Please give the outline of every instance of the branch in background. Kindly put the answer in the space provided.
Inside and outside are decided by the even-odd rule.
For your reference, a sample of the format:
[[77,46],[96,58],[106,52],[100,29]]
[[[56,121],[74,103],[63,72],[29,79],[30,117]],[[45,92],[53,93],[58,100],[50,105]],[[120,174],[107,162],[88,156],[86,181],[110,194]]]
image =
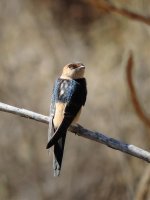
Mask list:
[[133,68],[134,66],[133,61],[133,57],[131,53],[130,52],[130,56],[129,56],[126,68],[127,77],[127,81],[131,96],[131,99],[136,112],[139,117],[144,123],[146,125],[149,127],[150,127],[150,120],[145,114],[143,110],[137,97],[136,91],[133,83]]
[[[73,125],[69,127],[69,131],[73,132],[71,133],[75,133],[79,136],[81,136],[95,141],[103,144],[109,147],[123,152],[146,161],[150,163],[150,153],[133,145],[126,144],[117,140],[104,135],[101,133],[91,131],[86,129],[79,125],[75,126],[73,126]],[[12,113],[18,115],[22,117],[28,118],[41,122],[48,124],[49,122],[49,117],[24,109],[19,108],[2,103],[0,103],[0,111],[2,111]]]
[[134,20],[144,23],[148,25],[150,25],[150,17],[146,17],[142,15],[132,12],[122,8],[118,8],[113,5],[112,4],[107,2],[103,0],[91,0],[91,1],[94,5],[97,8],[101,10],[103,10],[101,9],[108,11],[106,12],[111,12],[116,13],[129,18],[133,20]]
[[137,200],[141,200],[150,199],[148,198],[149,196],[150,180],[150,166],[148,165],[144,170],[142,174],[140,175],[142,175],[139,181],[138,182],[135,194],[135,198],[133,199]]

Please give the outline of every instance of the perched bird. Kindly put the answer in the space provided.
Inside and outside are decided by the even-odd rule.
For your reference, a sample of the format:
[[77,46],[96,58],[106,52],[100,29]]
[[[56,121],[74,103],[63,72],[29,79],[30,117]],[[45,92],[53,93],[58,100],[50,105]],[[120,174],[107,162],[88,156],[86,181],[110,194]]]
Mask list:
[[65,142],[66,135],[68,127],[73,123],[76,123],[80,115],[82,106],[84,106],[86,100],[87,92],[86,83],[86,79],[84,78],[85,66],[81,63],[70,63],[72,64],[67,64],[63,69],[62,75],[55,82],[52,95],[50,110],[50,118],[48,134],[48,143],[46,148],[48,149],[54,145],[53,150],[53,160],[54,176],[58,176],[60,173],[62,161]]

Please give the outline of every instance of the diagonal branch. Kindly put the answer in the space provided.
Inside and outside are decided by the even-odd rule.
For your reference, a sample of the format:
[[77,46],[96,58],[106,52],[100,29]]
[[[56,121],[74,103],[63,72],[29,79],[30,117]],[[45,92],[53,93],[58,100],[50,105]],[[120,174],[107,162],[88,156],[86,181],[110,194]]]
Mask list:
[[134,12],[132,12],[122,8],[118,8],[113,5],[109,2],[109,3],[103,0],[102,1],[98,0],[93,0],[94,5],[99,9],[102,9],[108,11],[106,12],[111,12],[127,17],[133,20],[134,20],[145,23],[145,24],[150,25],[150,16],[147,17],[136,13]]
[[[69,127],[69,131],[78,135],[86,138],[103,144],[109,147],[123,152],[146,161],[150,163],[150,152],[144,150],[133,145],[127,144],[117,140],[104,135],[101,133],[91,131],[82,127],[82,126],[79,125],[75,126],[73,125]],[[49,117],[24,109],[19,108],[2,103],[0,103],[0,111],[12,113],[20,116],[23,117],[31,119],[44,123],[48,124],[49,122]]]

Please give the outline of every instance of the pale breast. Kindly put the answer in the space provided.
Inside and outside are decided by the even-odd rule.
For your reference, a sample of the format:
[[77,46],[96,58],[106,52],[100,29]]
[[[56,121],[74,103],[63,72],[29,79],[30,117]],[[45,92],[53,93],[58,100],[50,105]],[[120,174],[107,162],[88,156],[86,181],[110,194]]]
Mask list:
[[81,112],[81,108],[75,117],[72,123],[73,124],[77,123],[79,119]]
[[64,116],[64,112],[66,105],[66,104],[59,102],[57,102],[56,105],[55,114],[53,122],[54,123],[54,127],[59,127],[62,121]]
[[[64,117],[64,113],[66,105],[66,104],[59,102],[57,104],[56,102],[56,107],[54,119],[53,118],[54,127],[57,128],[59,127]],[[81,108],[75,117],[72,123],[74,124],[75,122],[76,124],[79,119],[81,112]]]

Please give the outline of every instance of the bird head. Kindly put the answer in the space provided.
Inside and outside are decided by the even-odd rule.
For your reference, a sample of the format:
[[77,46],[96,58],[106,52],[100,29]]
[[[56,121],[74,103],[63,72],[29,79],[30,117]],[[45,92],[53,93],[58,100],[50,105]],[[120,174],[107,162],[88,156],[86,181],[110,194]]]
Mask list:
[[71,64],[66,64],[68,65],[64,66],[63,71],[61,77],[61,78],[68,79],[77,79],[82,78],[84,77],[85,67],[82,63],[69,63]]

